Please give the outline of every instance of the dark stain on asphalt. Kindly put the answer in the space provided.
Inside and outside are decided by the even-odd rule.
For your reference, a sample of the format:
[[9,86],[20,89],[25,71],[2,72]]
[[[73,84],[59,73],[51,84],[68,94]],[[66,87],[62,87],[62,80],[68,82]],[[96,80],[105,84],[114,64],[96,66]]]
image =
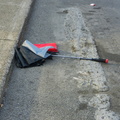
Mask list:
[[76,108],[76,113],[80,111],[81,110],[83,110],[87,109],[87,104],[85,103],[81,103],[77,109]]
[[101,9],[101,7],[95,7],[92,9]]
[[64,10],[56,13],[63,14],[67,14],[68,12],[68,10]]
[[103,30],[110,30],[110,28],[106,27],[107,28],[103,28]]
[[107,18],[105,19],[108,24],[110,22],[110,18]]
[[92,13],[82,13],[85,15],[95,15]]
[[89,91],[86,90],[86,91],[79,90],[78,93],[79,94],[89,94]]
[[95,12],[97,11],[89,10],[89,12]]
[[93,43],[91,43],[85,42],[85,47],[88,47],[93,45]]
[[77,51],[74,45],[73,47],[72,45],[71,50],[72,48],[72,52],[76,52]]

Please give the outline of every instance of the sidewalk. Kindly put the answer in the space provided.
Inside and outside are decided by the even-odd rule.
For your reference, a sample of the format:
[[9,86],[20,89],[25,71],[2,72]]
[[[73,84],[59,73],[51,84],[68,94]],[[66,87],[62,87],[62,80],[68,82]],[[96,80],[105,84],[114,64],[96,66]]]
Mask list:
[[7,82],[7,79],[9,79],[10,71],[11,71],[10,67],[14,56],[14,49],[17,44],[18,41],[22,30],[27,17],[31,6],[34,0],[4,0],[0,0],[0,18],[1,16],[0,23],[0,102],[1,104],[3,93],[4,93],[4,89]]

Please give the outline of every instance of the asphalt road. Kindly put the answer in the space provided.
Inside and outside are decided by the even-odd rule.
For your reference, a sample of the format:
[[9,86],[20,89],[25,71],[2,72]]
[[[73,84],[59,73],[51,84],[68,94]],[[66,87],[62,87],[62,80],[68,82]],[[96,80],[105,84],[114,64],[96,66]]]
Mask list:
[[103,65],[104,70],[106,75],[109,86],[109,90],[108,94],[110,95],[111,99],[111,109],[114,111],[119,112],[120,110],[120,103],[119,99],[120,93],[120,88],[119,84],[120,80],[120,21],[119,23],[120,17],[120,7],[119,9],[120,2],[119,0],[111,1],[113,0],[108,1],[110,0],[101,1],[97,0],[98,1],[93,1],[96,5],[92,10],[83,6],[82,8],[84,17],[86,18],[86,23],[90,30],[93,36],[96,43],[96,46],[100,57],[107,58],[109,59],[109,63],[106,67],[106,65]]
[[[14,67],[13,73],[3,102],[4,106],[0,111],[0,120],[79,120],[94,120],[94,109],[85,105],[87,104],[80,104],[78,98],[82,91],[80,91],[76,86],[76,82],[70,79],[80,70],[80,65],[79,61],[75,60],[71,61],[70,59],[66,60],[54,58],[54,63],[52,59],[48,61],[43,66],[34,68],[25,69],[21,69]],[[119,75],[120,75],[120,27],[119,21],[120,21],[120,0],[106,0],[102,1],[98,0],[93,0],[91,3],[95,2],[96,6],[92,7],[90,6],[91,2],[87,0],[36,0],[31,12],[30,18],[27,25],[25,30],[23,40],[27,39],[34,43],[56,42],[59,43],[59,49],[62,54],[71,54],[69,47],[65,46],[70,43],[64,40],[63,26],[64,18],[66,12],[59,11],[63,8],[67,8],[76,7],[80,8],[82,12],[86,22],[86,24],[93,36],[100,57],[108,58],[111,62],[107,65],[102,64],[108,82],[109,90],[107,93],[111,98],[111,110],[119,114],[120,114],[120,103],[119,99],[120,93],[120,87],[119,83],[120,79]],[[88,91],[85,91],[81,94],[88,94]]]

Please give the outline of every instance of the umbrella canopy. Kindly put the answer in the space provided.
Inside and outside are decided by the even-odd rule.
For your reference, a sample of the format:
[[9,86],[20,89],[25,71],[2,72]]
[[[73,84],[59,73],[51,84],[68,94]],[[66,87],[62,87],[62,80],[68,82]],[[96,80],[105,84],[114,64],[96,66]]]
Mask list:
[[39,66],[43,64],[43,63],[46,59],[51,57],[51,54],[48,53],[48,50],[55,47],[51,46],[47,46],[47,44],[45,47],[39,48],[37,47],[33,44],[27,40],[19,47],[21,48],[16,48],[15,51],[15,55],[17,66],[22,68],[35,66]]

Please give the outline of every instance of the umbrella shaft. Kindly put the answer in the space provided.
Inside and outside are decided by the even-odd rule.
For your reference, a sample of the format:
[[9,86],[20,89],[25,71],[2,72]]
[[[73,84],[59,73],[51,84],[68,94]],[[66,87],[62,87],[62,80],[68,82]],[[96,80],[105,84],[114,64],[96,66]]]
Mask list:
[[92,60],[89,58],[84,58],[72,56],[68,56],[60,55],[53,55],[51,56],[56,57],[69,58],[77,59],[84,60]]

